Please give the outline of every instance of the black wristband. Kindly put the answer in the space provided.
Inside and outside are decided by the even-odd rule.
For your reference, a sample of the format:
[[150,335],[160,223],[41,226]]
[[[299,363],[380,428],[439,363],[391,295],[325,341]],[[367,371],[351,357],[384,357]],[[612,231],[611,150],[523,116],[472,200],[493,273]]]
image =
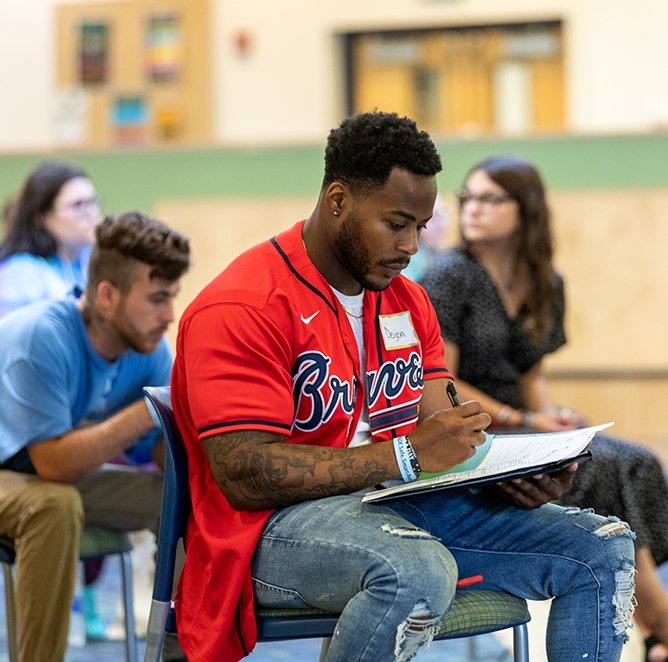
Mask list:
[[421,472],[421,467],[416,454],[415,450],[408,437],[405,437],[407,443],[409,460],[412,468],[417,477]]

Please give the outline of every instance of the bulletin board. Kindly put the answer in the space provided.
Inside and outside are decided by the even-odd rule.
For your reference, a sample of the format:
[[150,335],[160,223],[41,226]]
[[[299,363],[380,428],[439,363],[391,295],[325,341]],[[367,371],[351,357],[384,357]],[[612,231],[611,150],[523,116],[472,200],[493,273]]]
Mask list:
[[209,0],[136,0],[132,2],[107,2],[57,5],[56,50],[58,99],[54,114],[58,143],[86,148],[121,145],[202,144],[210,142],[212,135],[209,21]]

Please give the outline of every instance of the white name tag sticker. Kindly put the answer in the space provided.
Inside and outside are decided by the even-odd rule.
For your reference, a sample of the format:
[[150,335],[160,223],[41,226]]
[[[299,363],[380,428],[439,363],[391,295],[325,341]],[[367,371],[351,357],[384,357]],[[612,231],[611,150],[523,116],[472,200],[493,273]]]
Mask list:
[[413,326],[410,311],[400,313],[391,315],[379,315],[379,321],[381,332],[386,350],[399,349],[414,346],[419,344],[418,339]]

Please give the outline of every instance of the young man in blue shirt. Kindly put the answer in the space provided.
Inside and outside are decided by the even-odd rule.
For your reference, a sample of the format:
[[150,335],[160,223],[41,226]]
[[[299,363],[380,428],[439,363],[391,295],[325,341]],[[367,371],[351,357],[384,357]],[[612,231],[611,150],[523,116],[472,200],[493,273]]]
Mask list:
[[[17,549],[17,578],[19,639],[22,659],[61,660],[67,642],[67,622],[76,569],[79,545],[68,544],[64,555],[63,535],[78,541],[83,503],[84,522],[126,531],[149,528],[157,533],[162,484],[159,473],[112,469],[102,465],[125,453],[131,461],[161,461],[161,446],[156,428],[143,401],[142,386],[169,383],[172,357],[163,334],[174,318],[173,300],[179,289],[179,280],[190,264],[188,239],[140,213],[130,212],[116,218],[107,218],[97,227],[86,292],[80,301],[69,299],[33,304],[5,317],[0,323],[0,478],[0,533],[13,538]],[[67,520],[68,528],[39,526],[24,514],[34,510],[33,506],[12,507],[12,503],[43,491],[47,481],[57,496],[39,497],[39,510],[47,504]],[[75,488],[81,500],[76,498],[68,484]],[[59,613],[57,622],[48,618]]]

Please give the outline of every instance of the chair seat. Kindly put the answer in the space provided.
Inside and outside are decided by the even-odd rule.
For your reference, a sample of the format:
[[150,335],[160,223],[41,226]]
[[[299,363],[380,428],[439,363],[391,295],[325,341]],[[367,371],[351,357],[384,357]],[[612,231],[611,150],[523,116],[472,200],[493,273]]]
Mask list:
[[81,535],[79,557],[82,559],[101,557],[112,554],[131,551],[132,547],[132,543],[128,535],[124,532],[93,526],[85,526]]
[[463,637],[483,633],[488,633],[526,623],[530,620],[530,614],[525,600],[501,591],[475,590],[461,590],[456,593],[455,600],[440,628],[436,638],[446,637],[450,638]]
[[[88,526],[83,529],[81,536],[79,558],[85,559],[132,551],[132,542],[126,533],[94,526]],[[11,564],[15,563],[15,553],[13,540],[0,535],[0,562]]]
[[[454,601],[435,638],[450,638],[465,637],[504,629],[528,622],[530,615],[525,600],[501,591],[475,590],[461,590],[456,593]],[[298,630],[303,638],[305,629],[313,637],[323,637],[331,635],[339,614],[319,609],[256,609],[259,640],[268,640],[294,637],[294,633],[284,631],[285,625],[290,624]],[[330,615],[332,619],[322,619]]]
[[335,629],[340,614],[317,609],[279,609],[275,610],[256,610],[256,616],[258,632],[258,641],[276,641],[297,638],[320,638],[331,637]]

